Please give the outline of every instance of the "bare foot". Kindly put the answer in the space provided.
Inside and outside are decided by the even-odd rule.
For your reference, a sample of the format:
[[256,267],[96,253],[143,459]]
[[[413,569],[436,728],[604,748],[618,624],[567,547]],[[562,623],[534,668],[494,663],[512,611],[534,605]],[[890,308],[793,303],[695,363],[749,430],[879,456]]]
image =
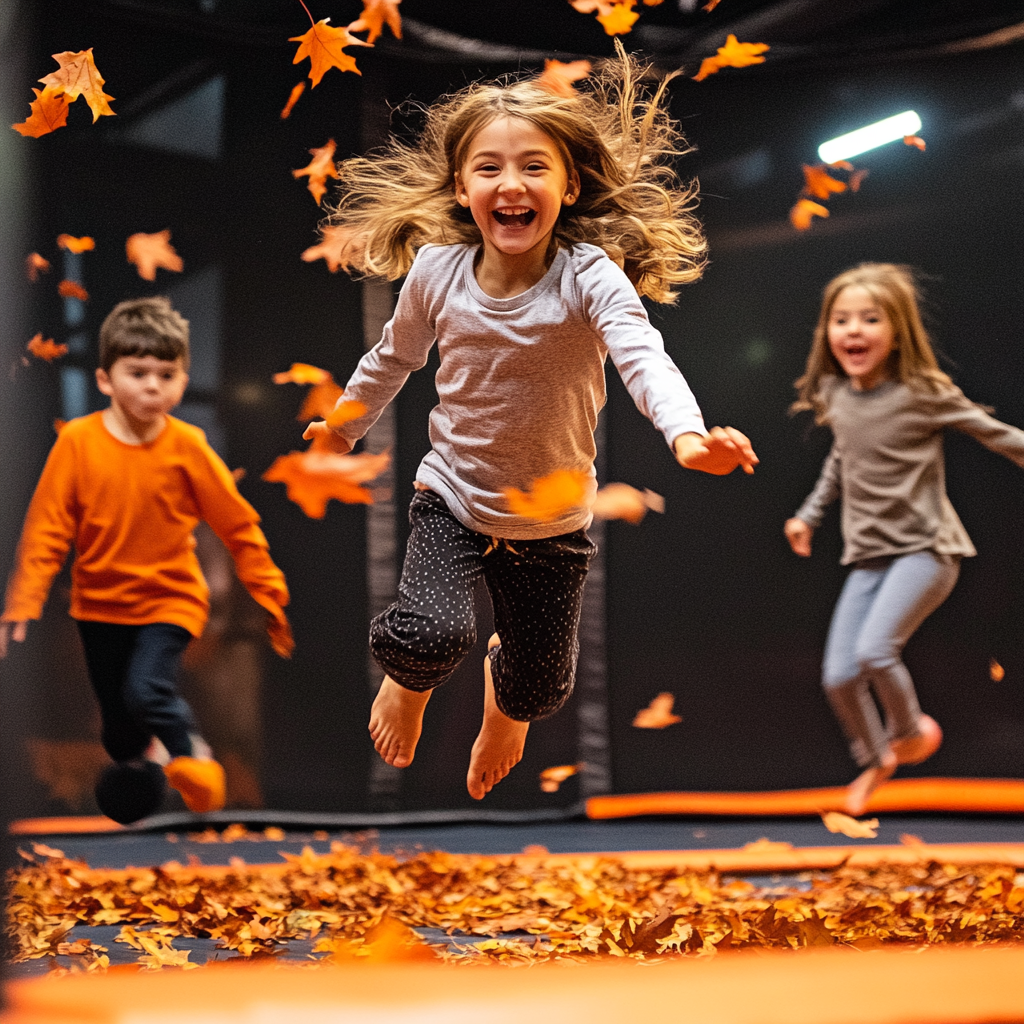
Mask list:
[[856,817],[865,812],[870,796],[891,777],[898,765],[895,755],[889,750],[879,764],[865,769],[847,788],[844,808],[848,814]]
[[424,710],[431,694],[430,690],[419,692],[407,689],[386,675],[371,708],[371,715],[368,727],[376,750],[387,764],[401,768],[411,765],[421,732]]
[[918,720],[918,735],[895,740],[891,744],[891,748],[897,759],[899,764],[916,764],[921,763],[937,751],[941,745],[943,737],[942,729],[935,720],[929,716],[922,714]]
[[[485,701],[482,727],[473,745],[467,780],[468,793],[475,799],[480,800],[500,781],[505,777],[522,758],[529,723],[510,719],[500,711],[495,701],[490,659],[486,656],[484,662],[485,686]],[[490,639],[488,644],[489,650],[500,642],[496,633]]]

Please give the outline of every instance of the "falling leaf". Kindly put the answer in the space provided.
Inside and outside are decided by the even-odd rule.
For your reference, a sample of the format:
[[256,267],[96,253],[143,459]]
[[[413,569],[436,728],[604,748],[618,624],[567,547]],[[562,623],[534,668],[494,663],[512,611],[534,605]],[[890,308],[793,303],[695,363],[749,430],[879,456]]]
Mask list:
[[[296,418],[299,422],[308,422],[312,420],[328,419],[334,411],[338,401],[343,396],[343,390],[334,380],[329,377],[324,381],[314,385],[307,394]],[[365,412],[365,407],[361,407],[362,411],[350,418],[357,418]]]
[[49,272],[51,266],[50,262],[37,253],[33,252],[26,257],[26,272],[30,281],[35,282],[38,280],[40,274]]
[[78,299],[82,301],[89,301],[89,295],[85,288],[78,283],[70,280],[62,280],[58,286],[58,292],[61,297]]
[[231,470],[231,475],[236,484],[245,478],[247,471],[244,467],[239,467]]
[[632,10],[635,4],[635,0],[625,0],[622,2],[613,4],[610,11],[606,14],[597,14],[597,20],[602,26],[607,35],[612,36],[629,33],[640,15]]
[[131,235],[126,242],[126,254],[128,262],[136,265],[141,278],[153,282],[156,278],[156,270],[160,268],[179,273],[183,270],[183,261],[170,244],[171,233],[169,229],[151,234],[139,233]]
[[42,843],[34,842],[32,844],[33,852],[38,855],[49,858],[64,858],[65,855],[63,851],[48,846]]
[[569,0],[571,6],[577,11],[584,14],[595,13],[602,15],[606,15],[610,13],[614,5],[612,0]]
[[671,692],[662,692],[652,699],[649,705],[637,712],[633,720],[632,725],[637,728],[652,729],[662,729],[682,721],[682,716],[672,713],[675,698]]
[[113,116],[114,112],[110,107],[108,101],[115,98],[103,92],[104,80],[97,69],[94,61],[92,48],[76,52],[66,51],[52,56],[60,66],[59,70],[51,73],[40,80],[47,88],[60,89],[71,102],[83,95],[92,112],[94,124],[100,116]]
[[345,455],[311,450],[279,456],[263,475],[264,481],[285,483],[288,498],[300,506],[305,514],[312,518],[323,518],[330,499],[352,504],[373,504],[372,492],[360,485],[375,478],[390,464],[390,457],[386,452],[376,456],[365,452],[358,455]]
[[823,823],[830,832],[842,834],[852,838],[876,838],[879,823],[877,818],[859,820],[842,813],[833,811],[820,812]]
[[722,0],[709,0],[702,8],[703,12],[709,13],[715,9]]
[[321,229],[321,240],[317,245],[307,248],[301,255],[302,261],[309,262],[322,258],[327,262],[330,272],[334,273],[341,269],[347,270],[355,265],[355,257],[358,251],[358,240],[360,236],[352,228],[341,226],[326,226]]
[[59,234],[56,240],[57,245],[61,248],[73,253],[83,253],[87,251],[93,251],[95,248],[95,241],[92,237],[88,236],[77,237],[66,234]]
[[288,40],[301,43],[292,62],[296,64],[309,57],[311,65],[308,77],[312,80],[312,87],[316,87],[328,69],[335,67],[342,71],[350,71],[361,74],[356,65],[354,58],[344,52],[344,47],[352,45],[370,45],[357,37],[351,35],[345,27],[335,28],[329,24],[330,19],[326,17],[302,35]]
[[29,353],[40,359],[50,362],[67,354],[68,348],[66,344],[55,344],[52,339],[43,339],[42,333],[37,333],[28,343],[26,348]]
[[991,658],[989,666],[989,674],[992,681],[997,682],[1002,682],[1005,676],[1005,671],[1002,665],[994,658]]
[[561,783],[573,775],[577,774],[582,766],[578,764],[574,765],[564,765],[546,768],[539,773],[540,787],[543,792],[555,792],[559,790]]
[[332,138],[327,143],[322,147],[310,149],[313,159],[306,167],[293,171],[293,177],[297,179],[302,176],[309,176],[308,189],[315,199],[318,205],[326,191],[326,177],[336,178],[339,176],[333,158],[337,146]]
[[359,32],[368,30],[367,43],[372,45],[382,33],[384,24],[387,24],[395,38],[401,39],[401,18],[397,9],[402,0],[363,0],[364,8],[359,18],[348,26],[348,32]]
[[803,165],[803,171],[805,182],[804,190],[807,194],[826,201],[832,192],[839,193],[847,190],[846,183],[830,176],[823,165]]
[[592,65],[588,60],[579,60],[568,63],[564,63],[557,60],[545,60],[545,70],[537,80],[536,84],[541,88],[556,96],[571,98],[579,94],[571,83],[586,78],[590,73]]
[[309,364],[301,363],[293,363],[287,371],[275,373],[272,379],[275,384],[295,383],[300,384],[319,384],[332,378],[330,372]]
[[903,137],[903,141],[906,145],[915,147],[924,152],[926,148],[925,140],[918,136],[914,135],[908,135]]
[[335,430],[343,424],[359,418],[367,413],[367,409],[363,403],[356,401],[345,401],[337,404],[326,418],[327,426]]
[[800,198],[790,211],[790,221],[797,230],[807,230],[811,224],[812,217],[816,216],[824,218],[830,216],[827,208],[806,198]]
[[693,76],[695,81],[701,81],[725,67],[733,67],[740,68],[764,62],[766,58],[761,55],[770,49],[769,44],[757,43],[740,43],[734,34],[729,34],[724,46],[718,49],[716,55],[704,59],[697,75]]
[[505,489],[503,493],[513,514],[544,522],[556,520],[573,508],[582,506],[590,477],[586,472],[573,470],[557,470],[547,476],[534,480],[529,491],[524,492],[516,488]]
[[598,490],[592,508],[594,516],[601,519],[622,519],[634,525],[640,524],[648,509],[664,513],[664,499],[659,495],[649,490],[641,491],[626,484],[614,482],[606,485]]
[[66,125],[69,103],[67,96],[47,86],[42,90],[32,88],[37,98],[30,103],[30,115],[24,122],[12,124],[14,130],[27,137],[39,137]]
[[281,119],[287,119],[290,115],[296,103],[305,90],[305,82],[301,81],[294,86],[285,105],[280,114]]
[[849,187],[851,191],[855,192],[859,191],[860,186],[864,179],[868,176],[869,172],[865,167],[851,172],[848,182]]

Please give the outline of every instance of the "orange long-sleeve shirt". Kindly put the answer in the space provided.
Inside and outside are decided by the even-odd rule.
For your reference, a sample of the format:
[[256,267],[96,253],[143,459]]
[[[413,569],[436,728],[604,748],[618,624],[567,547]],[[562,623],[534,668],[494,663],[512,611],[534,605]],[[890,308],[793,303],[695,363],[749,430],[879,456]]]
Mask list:
[[158,438],[145,445],[129,445],[115,438],[104,425],[101,412],[70,421],[63,427],[45,465],[27,513],[14,570],[8,586],[3,621],[39,619],[53,579],[74,544],[76,554],[72,570],[71,617],[137,626],[162,621],[180,625],[196,636],[202,633],[209,611],[208,589],[195,554],[192,532],[200,519],[205,520],[230,551],[240,580],[272,617],[268,628],[276,651],[289,654],[293,641],[282,609],[289,598],[284,576],[272,560],[255,509],[241,496],[229,471],[199,429],[170,416]]

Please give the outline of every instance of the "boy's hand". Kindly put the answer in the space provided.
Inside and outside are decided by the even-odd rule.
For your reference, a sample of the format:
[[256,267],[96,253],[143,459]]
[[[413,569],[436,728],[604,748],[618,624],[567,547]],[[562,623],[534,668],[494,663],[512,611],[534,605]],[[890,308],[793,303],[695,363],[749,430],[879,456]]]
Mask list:
[[312,421],[307,427],[302,435],[304,439],[312,442],[311,450],[325,451],[340,454],[346,454],[351,451],[352,444],[329,427],[325,421]]
[[11,621],[0,622],[0,659],[6,657],[11,639],[17,642],[24,642],[27,634],[27,621],[9,622]]
[[684,434],[676,438],[673,445],[677,460],[683,467],[702,471],[717,475],[726,475],[740,465],[747,474],[752,474],[759,461],[748,438],[744,434],[732,427],[713,427],[706,437],[691,433]]
[[784,528],[785,535],[794,553],[802,557],[811,557],[811,541],[814,530],[800,518],[793,517],[786,521]]

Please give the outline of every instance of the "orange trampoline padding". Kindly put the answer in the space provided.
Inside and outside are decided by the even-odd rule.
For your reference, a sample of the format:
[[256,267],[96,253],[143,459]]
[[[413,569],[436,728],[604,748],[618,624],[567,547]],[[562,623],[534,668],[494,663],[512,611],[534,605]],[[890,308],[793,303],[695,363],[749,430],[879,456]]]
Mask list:
[[16,820],[10,823],[8,830],[11,835],[45,835],[114,832],[123,831],[123,826],[104,815],[90,816],[42,817]]
[[674,1024],[992,1024],[1024,1020],[1024,946],[931,947],[923,951],[812,949],[796,952],[741,952],[649,965],[618,961],[579,965],[543,964],[524,970],[491,965],[474,969],[429,963],[371,962],[310,970],[283,964],[216,965],[188,972],[172,969],[152,973],[118,968],[105,975],[75,975],[10,982],[4,1024],[169,1024],[173,1021],[201,1021],[205,1024],[252,1024],[271,1021],[333,1024],[343,1021],[425,1021],[551,1024],[618,1024],[630,1020],[670,1021]]
[[[587,800],[586,813],[590,819],[606,819],[647,815],[717,815],[762,816],[812,815],[824,810],[842,810],[846,790],[840,787],[829,788],[760,792],[670,792],[597,796]],[[1024,813],[1024,780],[996,779],[921,778],[892,780],[881,787],[871,797],[865,813],[882,813],[927,811],[957,813]]]

